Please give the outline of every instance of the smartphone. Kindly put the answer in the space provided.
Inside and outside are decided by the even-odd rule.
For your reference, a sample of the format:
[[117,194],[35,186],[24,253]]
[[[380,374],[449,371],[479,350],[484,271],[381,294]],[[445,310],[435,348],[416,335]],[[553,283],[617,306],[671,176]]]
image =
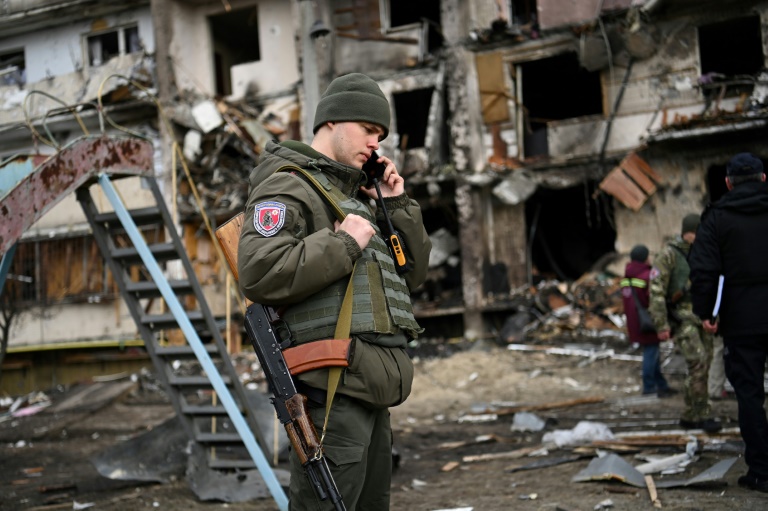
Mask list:
[[362,170],[366,173],[367,179],[366,188],[372,188],[374,185],[374,179],[380,180],[383,175],[386,165],[377,161],[379,156],[374,150],[367,162],[362,166]]

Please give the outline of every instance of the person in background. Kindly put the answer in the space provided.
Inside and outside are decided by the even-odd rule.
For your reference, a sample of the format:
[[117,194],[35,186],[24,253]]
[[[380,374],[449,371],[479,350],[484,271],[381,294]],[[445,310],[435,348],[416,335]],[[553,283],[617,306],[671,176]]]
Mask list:
[[668,384],[661,371],[659,346],[660,341],[656,332],[645,332],[641,331],[636,302],[636,299],[641,306],[647,309],[649,302],[649,291],[648,287],[649,277],[652,268],[649,261],[649,249],[643,245],[637,245],[630,251],[630,259],[625,268],[624,278],[621,282],[622,290],[622,296],[629,340],[630,342],[639,344],[642,348],[642,391],[643,395],[656,394],[660,397],[666,397],[676,393]]
[[[690,258],[693,312],[702,319],[704,327],[711,332],[717,332],[723,337],[725,374],[734,389],[738,405],[738,417],[741,434],[745,444],[745,461],[749,471],[738,479],[738,484],[752,490],[768,493],[768,421],[766,417],[764,381],[766,360],[768,356],[768,203],[768,186],[762,160],[749,153],[738,153],[727,163],[725,183],[729,191],[704,211],[698,237]],[[718,294],[719,279],[722,274],[723,281],[721,300],[717,320],[712,317]]]
[[650,300],[649,311],[653,319],[660,341],[674,340],[686,361],[687,373],[684,385],[684,397],[685,407],[680,420],[680,425],[687,429],[701,429],[710,433],[719,431],[722,427],[719,421],[711,416],[711,406],[708,394],[708,377],[713,347],[712,335],[703,328],[701,319],[693,313],[689,283],[690,268],[687,259],[690,249],[696,239],[700,219],[698,214],[688,214],[683,218],[681,234],[665,246],[655,259],[653,268],[650,274]]

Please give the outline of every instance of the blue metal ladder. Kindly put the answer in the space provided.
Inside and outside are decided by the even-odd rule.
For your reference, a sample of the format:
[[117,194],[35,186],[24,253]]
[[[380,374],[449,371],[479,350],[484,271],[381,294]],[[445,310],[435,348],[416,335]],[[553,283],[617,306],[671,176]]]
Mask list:
[[[206,455],[209,468],[227,470],[257,467],[280,510],[288,510],[287,498],[264,454],[265,443],[254,415],[250,411],[244,389],[234,369],[214,317],[209,308],[154,177],[142,177],[155,199],[156,205],[129,211],[122,202],[107,174],[98,174],[98,182],[115,212],[99,212],[88,187],[77,188],[77,197],[92,229],[93,235],[138,328],[154,366],[189,437]],[[179,260],[187,277],[183,280],[167,280],[160,265],[173,260]],[[162,341],[163,332],[168,329],[181,329],[187,344],[182,346],[167,346]],[[154,314],[148,312],[151,300],[160,296],[164,301],[170,313]],[[188,363],[200,365],[196,375],[180,371],[190,367]],[[187,296],[184,307],[178,296]],[[136,280],[138,266],[140,278]]]

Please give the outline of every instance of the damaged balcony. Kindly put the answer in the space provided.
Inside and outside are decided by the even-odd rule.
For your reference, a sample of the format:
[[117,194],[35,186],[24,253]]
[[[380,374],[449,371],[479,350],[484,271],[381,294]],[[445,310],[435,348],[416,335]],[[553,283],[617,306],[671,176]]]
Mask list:
[[662,103],[657,114],[661,116],[660,126],[645,137],[648,144],[670,141],[678,141],[720,134],[728,134],[760,129],[768,125],[768,72],[764,72],[765,60],[762,43],[761,21],[759,15],[750,15],[704,25],[697,27],[701,73],[695,81],[688,79],[677,82],[674,89],[668,94],[697,94],[702,104],[688,109],[671,111]]

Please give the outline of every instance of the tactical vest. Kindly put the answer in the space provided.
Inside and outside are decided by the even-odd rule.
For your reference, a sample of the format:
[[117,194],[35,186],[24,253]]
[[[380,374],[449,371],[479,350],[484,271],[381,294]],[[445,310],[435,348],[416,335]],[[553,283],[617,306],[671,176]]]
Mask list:
[[682,299],[686,298],[689,289],[688,285],[690,273],[690,267],[686,256],[677,246],[671,245],[675,258],[675,263],[671,273],[667,289],[667,294],[666,298],[674,303],[679,303]]
[[[327,194],[320,193],[328,198],[346,214],[356,214],[371,222],[375,232],[356,264],[352,275],[353,283],[353,301],[351,335],[367,333],[394,334],[401,332],[413,338],[423,331],[414,318],[410,299],[410,292],[404,279],[396,272],[394,263],[373,216],[367,206],[356,199],[347,197],[321,173],[304,169],[321,185]],[[290,307],[282,313],[282,318],[290,329],[294,342],[301,343],[333,337],[349,279],[345,277],[307,298],[304,302]],[[312,186],[316,185],[307,180]]]

